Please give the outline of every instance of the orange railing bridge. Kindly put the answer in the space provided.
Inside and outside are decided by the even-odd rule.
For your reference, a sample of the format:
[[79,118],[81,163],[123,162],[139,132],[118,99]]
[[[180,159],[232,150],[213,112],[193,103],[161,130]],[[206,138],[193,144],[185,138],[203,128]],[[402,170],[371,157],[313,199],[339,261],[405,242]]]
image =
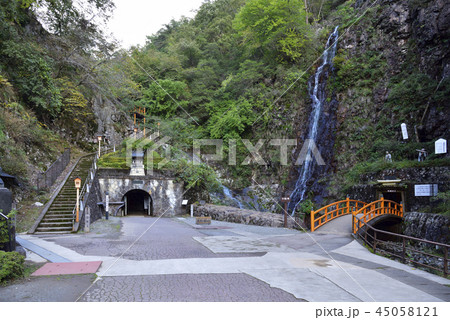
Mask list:
[[347,198],[347,199],[330,204],[315,211],[311,211],[311,232],[313,232],[320,227],[336,218],[346,215],[352,214],[352,231],[355,235],[361,227],[368,222],[373,219],[383,215],[393,215],[402,218],[403,216],[403,206],[393,201],[382,198],[376,201],[369,203],[364,202]]

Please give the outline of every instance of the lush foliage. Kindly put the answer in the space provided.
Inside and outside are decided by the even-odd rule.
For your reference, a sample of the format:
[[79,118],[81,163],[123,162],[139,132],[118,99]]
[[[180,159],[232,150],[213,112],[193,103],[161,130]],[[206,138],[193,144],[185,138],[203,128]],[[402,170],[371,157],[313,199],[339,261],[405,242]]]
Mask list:
[[24,257],[17,252],[8,252],[0,251],[0,284],[3,284],[10,280],[13,280],[22,277],[24,274]]
[[203,163],[195,164],[184,159],[180,159],[171,165],[173,169],[174,169],[180,180],[184,182],[185,186],[185,189],[189,190],[190,189],[199,191],[216,192],[220,190],[220,184],[213,169],[209,166]]
[[236,17],[234,22],[234,26],[244,38],[244,41],[251,43],[251,48],[256,54],[261,51],[267,62],[279,60],[295,61],[301,58],[310,40],[310,31],[304,6],[303,1],[297,0],[250,0],[242,8]]

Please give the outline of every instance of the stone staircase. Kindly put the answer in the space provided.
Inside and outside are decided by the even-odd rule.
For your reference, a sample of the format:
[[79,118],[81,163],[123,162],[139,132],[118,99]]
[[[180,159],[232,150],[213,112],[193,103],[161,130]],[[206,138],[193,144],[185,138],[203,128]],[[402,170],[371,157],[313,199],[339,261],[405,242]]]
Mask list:
[[62,188],[50,206],[34,232],[35,234],[62,233],[70,233],[73,228],[73,210],[76,204],[76,189],[74,185],[74,179],[79,176],[82,180],[81,186],[83,186],[93,162],[94,156],[83,157],[79,161]]

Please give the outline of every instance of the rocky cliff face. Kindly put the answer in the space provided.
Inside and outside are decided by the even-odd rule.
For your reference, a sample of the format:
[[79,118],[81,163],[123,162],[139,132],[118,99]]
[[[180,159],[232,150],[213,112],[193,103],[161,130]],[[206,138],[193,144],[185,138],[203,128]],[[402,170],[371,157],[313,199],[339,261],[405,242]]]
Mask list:
[[[441,0],[383,0],[371,7],[373,1],[358,1],[350,6],[355,14],[353,20],[346,22],[339,18],[331,19],[330,25],[344,23],[335,64],[336,69],[335,80],[331,87],[336,91],[338,100],[336,138],[334,157],[335,179],[339,180],[341,173],[349,170],[357,163],[382,159],[385,151],[390,150],[396,160],[414,160],[416,147],[428,142],[429,153],[433,153],[432,142],[439,138],[450,138],[448,127],[450,116],[448,112],[450,85],[450,52],[449,48],[450,30],[450,2]],[[400,123],[406,123],[410,137],[407,141],[403,141],[400,128]],[[357,22],[356,18],[364,13],[363,17]]]
[[425,239],[435,242],[443,243],[447,244],[450,243],[450,218],[440,215],[416,212],[412,212],[405,215],[404,220],[404,229],[403,233],[406,235],[418,238]]
[[91,101],[91,106],[98,123],[97,133],[106,134],[108,137],[111,145],[118,145],[122,140],[125,135],[133,133],[133,123],[129,116],[119,109],[111,100],[100,95],[95,95]]

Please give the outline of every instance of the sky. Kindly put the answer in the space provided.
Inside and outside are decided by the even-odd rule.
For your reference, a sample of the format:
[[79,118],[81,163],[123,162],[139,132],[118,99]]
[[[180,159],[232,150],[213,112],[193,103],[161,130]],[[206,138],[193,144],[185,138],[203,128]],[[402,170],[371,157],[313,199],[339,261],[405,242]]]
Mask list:
[[146,36],[154,34],[172,19],[178,20],[181,16],[194,17],[196,11],[205,0],[113,0],[116,7],[108,24],[107,32],[112,33],[115,38],[121,42],[122,47],[128,48],[132,45],[144,45],[146,41]]

